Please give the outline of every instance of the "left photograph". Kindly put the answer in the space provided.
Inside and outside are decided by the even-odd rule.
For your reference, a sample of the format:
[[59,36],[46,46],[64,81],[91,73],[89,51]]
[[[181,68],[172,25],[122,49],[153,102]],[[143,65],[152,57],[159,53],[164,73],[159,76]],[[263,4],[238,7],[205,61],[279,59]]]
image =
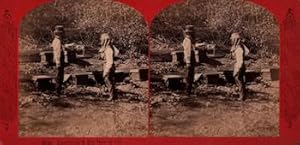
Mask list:
[[110,0],[57,0],[53,2],[44,4],[30,11],[23,19],[19,33],[19,127],[19,137],[37,137],[41,136],[54,137],[78,137],[127,137],[146,136],[148,132],[148,85],[148,53],[147,26],[141,14],[134,9],[124,4]]

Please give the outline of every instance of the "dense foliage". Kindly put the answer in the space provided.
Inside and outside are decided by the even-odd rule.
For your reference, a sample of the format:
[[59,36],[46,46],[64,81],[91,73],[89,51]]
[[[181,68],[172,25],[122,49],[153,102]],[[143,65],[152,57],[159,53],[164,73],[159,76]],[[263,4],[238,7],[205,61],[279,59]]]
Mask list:
[[24,17],[20,31],[20,42],[21,48],[29,47],[30,48],[41,45],[48,45],[53,37],[52,34],[53,29],[56,24],[63,24],[66,29],[66,42],[80,42],[86,45],[94,47],[99,43],[99,33],[106,32],[112,33],[115,39],[115,44],[126,52],[131,53],[146,54],[148,46],[147,37],[147,26],[142,16],[135,10],[126,5],[110,0],[56,0],[56,2],[45,4],[33,10]]
[[240,32],[246,40],[246,44],[252,49],[252,52],[258,52],[262,57],[266,56],[270,57],[275,54],[278,54],[279,42],[279,28],[275,18],[265,9],[260,6],[245,0],[187,0],[186,2],[174,5],[161,12],[154,20],[152,26],[152,32],[155,42],[171,44],[179,44],[182,40],[182,30],[186,24],[193,24],[196,28],[196,35],[199,42],[203,41],[211,43],[215,43],[220,47],[228,47],[229,43],[230,34],[234,32]]

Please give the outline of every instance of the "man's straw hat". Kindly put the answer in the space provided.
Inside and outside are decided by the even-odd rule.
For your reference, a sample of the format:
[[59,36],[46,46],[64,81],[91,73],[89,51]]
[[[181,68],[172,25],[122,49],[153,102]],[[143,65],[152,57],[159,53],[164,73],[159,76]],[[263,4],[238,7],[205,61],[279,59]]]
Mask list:
[[55,27],[54,34],[57,35],[64,33],[64,26],[62,25],[56,25]]
[[184,31],[184,33],[193,33],[194,31],[194,25],[186,25]]

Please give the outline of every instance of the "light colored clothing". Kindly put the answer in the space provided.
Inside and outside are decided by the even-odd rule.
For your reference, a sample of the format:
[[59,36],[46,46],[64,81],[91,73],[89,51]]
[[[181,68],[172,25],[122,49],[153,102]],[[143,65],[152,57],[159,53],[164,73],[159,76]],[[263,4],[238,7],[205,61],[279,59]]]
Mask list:
[[57,68],[56,83],[56,87],[57,95],[60,95],[63,87],[64,73],[64,59],[65,57],[63,45],[61,39],[59,37],[55,37],[53,41],[51,47],[52,45],[53,51],[53,57],[54,61],[56,64]]
[[193,44],[191,39],[187,37],[183,40],[182,46],[183,44],[184,52],[184,60],[186,64],[190,64],[191,63],[193,58],[192,53],[194,51],[195,47],[195,45]]
[[234,46],[233,46],[232,50],[231,48],[232,54],[235,59],[234,69],[233,76],[236,76],[244,66],[245,52],[243,48],[244,47],[242,47],[240,45]]
[[186,84],[186,90],[188,95],[190,95],[192,91],[194,79],[194,75],[195,67],[194,65],[195,61],[195,44],[194,44],[189,36],[188,36],[183,40],[183,44],[184,54],[184,60],[187,66],[186,67],[186,74],[185,78]]
[[61,40],[59,38],[55,37],[54,40],[53,40],[51,45],[53,49],[53,57],[54,61],[58,67],[59,66],[60,66],[62,62],[61,61],[62,55],[64,55],[64,50]]
[[245,100],[246,89],[245,82],[246,84],[246,79],[245,74],[246,68],[244,63],[245,59],[245,56],[250,52],[248,48],[243,44],[242,45],[242,40],[240,35],[238,34],[240,33],[233,33],[231,36],[231,40],[233,47],[232,45],[231,52],[232,55],[235,59],[234,70],[233,75],[235,79],[236,85],[238,86],[239,92],[239,100]]
[[108,100],[113,100],[115,97],[115,79],[114,75],[115,71],[114,59],[119,51],[117,50],[115,46],[112,45],[113,40],[109,33],[102,33],[100,37],[100,43],[101,47],[99,51],[100,55],[101,58],[104,59],[103,70],[103,76],[105,84],[109,92],[109,96]]
[[110,100],[114,99],[115,95],[115,76],[114,78],[115,71],[115,67],[114,63],[115,53],[114,48],[116,47],[109,45],[105,46],[107,47],[102,47],[99,51],[101,56],[104,60],[103,69],[103,76],[105,84],[109,92],[109,96],[111,96],[107,99]]
[[101,48],[100,50],[104,51],[103,52],[104,62],[104,64],[103,69],[104,67],[103,75],[104,77],[108,75],[113,67],[114,67],[114,57],[115,57],[113,48],[110,46],[105,47],[107,48]]

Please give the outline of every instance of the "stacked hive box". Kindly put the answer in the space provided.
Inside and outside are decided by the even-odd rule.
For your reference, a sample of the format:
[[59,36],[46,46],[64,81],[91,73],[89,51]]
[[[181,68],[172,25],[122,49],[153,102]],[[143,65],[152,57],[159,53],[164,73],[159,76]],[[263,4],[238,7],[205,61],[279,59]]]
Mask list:
[[183,85],[184,85],[183,80],[184,82],[184,77],[180,75],[164,75],[163,78],[164,81],[166,86],[167,87],[171,89],[180,89],[184,88]]
[[[51,65],[55,64],[53,57],[54,57],[53,52],[54,51],[44,51],[40,53],[41,59],[41,63],[45,65]],[[71,63],[75,61],[76,59],[76,52],[74,51],[69,50],[71,51],[66,51],[64,52],[65,58],[65,63]]]
[[53,57],[53,51],[45,51],[40,53],[41,59],[41,63],[45,65],[49,65],[54,64]]
[[255,82],[256,81],[259,76],[260,78],[260,72],[259,71],[251,70],[247,70],[246,73],[245,78],[246,76],[246,82]]
[[34,84],[36,89],[37,88],[39,90],[48,90],[50,87],[51,89],[51,87],[53,83],[54,77],[45,75],[37,75],[39,76],[34,76],[33,75],[32,80]]
[[279,79],[279,68],[272,68],[270,69],[264,69],[261,71],[261,75],[264,80],[269,81],[278,81]]
[[144,81],[148,80],[148,69],[144,69],[146,68],[142,69],[131,69],[130,72],[130,76],[132,80],[137,81]]
[[76,85],[88,85],[89,83],[89,76],[93,75],[93,73],[91,72],[85,72],[81,73],[78,73],[74,74],[75,79],[76,81]]
[[115,73],[115,81],[118,82],[123,82],[125,79],[126,78],[130,76],[129,73],[130,75],[130,70],[125,70],[119,69],[121,70],[116,70]]
[[172,63],[176,65],[179,64],[183,64],[184,62],[184,55],[183,51],[174,51],[170,54],[172,55]]
[[221,78],[220,77],[221,73],[217,72],[212,72],[210,73],[205,73],[204,75],[206,83],[207,84],[213,85],[213,84],[217,85],[215,84],[220,84],[221,82]]

